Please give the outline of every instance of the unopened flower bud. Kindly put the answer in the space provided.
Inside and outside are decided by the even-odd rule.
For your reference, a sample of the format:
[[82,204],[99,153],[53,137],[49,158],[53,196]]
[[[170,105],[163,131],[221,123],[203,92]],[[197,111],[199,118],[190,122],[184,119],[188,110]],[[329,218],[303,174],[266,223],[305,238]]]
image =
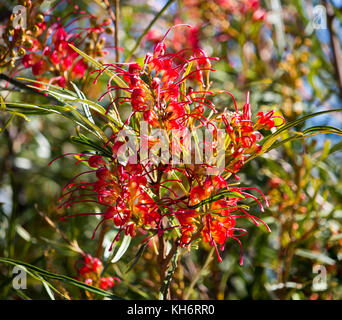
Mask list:
[[38,25],[34,25],[31,30],[34,35],[37,35],[39,31],[39,29]]
[[36,17],[36,21],[39,23],[45,22],[44,21],[44,15],[40,13],[40,15],[39,13]]
[[33,41],[29,39],[27,40],[25,40],[24,45],[26,48],[32,48],[33,46]]
[[13,36],[14,34],[14,29],[13,28],[9,28],[7,31],[7,33],[9,36]]
[[105,30],[106,33],[109,34],[113,34],[114,31],[112,27],[107,27]]
[[105,18],[103,21],[103,25],[107,26],[108,25],[112,22],[111,21],[109,18]]
[[21,47],[21,48],[18,49],[18,55],[20,56],[24,56],[26,54],[26,50],[25,49]]

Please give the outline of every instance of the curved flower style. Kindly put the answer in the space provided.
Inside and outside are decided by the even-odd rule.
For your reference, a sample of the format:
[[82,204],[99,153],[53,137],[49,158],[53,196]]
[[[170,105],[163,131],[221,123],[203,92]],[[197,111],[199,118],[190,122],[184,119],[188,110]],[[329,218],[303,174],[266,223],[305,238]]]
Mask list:
[[[237,174],[249,157],[260,152],[261,147],[258,143],[262,136],[259,130],[270,130],[276,126],[273,111],[266,113],[258,112],[256,121],[252,119],[248,93],[241,113],[232,94],[224,90],[210,90],[209,72],[214,71],[210,62],[218,59],[209,56],[200,48],[183,49],[176,53],[166,53],[165,39],[172,27],[155,47],[153,52],[146,55],[143,66],[136,63],[113,63],[95,71],[97,75],[95,82],[107,69],[116,75],[108,81],[108,89],[98,100],[103,99],[113,91],[121,92],[122,96],[118,96],[108,105],[107,113],[120,104],[127,103],[131,106],[132,112],[126,121],[121,124],[106,143],[104,148],[111,148],[112,154],[77,154],[78,161],[85,161],[91,169],[73,178],[65,187],[66,191],[60,199],[65,201],[59,206],[67,208],[82,203],[97,203],[103,208],[102,213],[92,212],[70,215],[63,218],[85,215],[103,215],[99,225],[105,221],[111,221],[119,230],[113,241],[119,240],[121,233],[134,237],[136,228],[150,232],[151,236],[167,234],[176,240],[177,246],[184,247],[202,240],[215,247],[219,261],[222,261],[217,246],[222,250],[227,240],[231,238],[237,241],[242,249],[239,238],[248,232],[238,227],[238,218],[247,217],[256,225],[262,223],[270,230],[262,220],[249,212],[249,206],[243,202],[248,198],[259,205],[261,213],[265,210],[260,199],[248,191],[257,191],[268,207],[268,202],[260,190],[253,187],[238,187],[239,182],[228,181],[232,177],[239,180]],[[160,156],[163,152],[155,146],[162,145],[172,149],[172,156],[183,152],[183,161],[186,153],[204,147],[205,152],[210,149],[216,155],[219,151],[218,139],[220,135],[225,134],[224,143],[224,170],[214,175],[208,173],[208,169],[217,169],[218,165],[206,160],[199,163],[176,162],[171,155],[157,162],[151,158]],[[121,159],[127,143],[119,135],[126,130],[140,142],[136,157],[130,154],[123,163]],[[228,94],[233,98],[234,110],[218,112],[211,98],[220,94]],[[213,137],[194,142],[194,150],[187,142],[184,132],[205,129]],[[75,179],[84,174],[94,174],[96,178],[93,182],[75,182]],[[142,154],[144,140],[147,151],[147,160]],[[114,77],[120,77],[122,81],[112,84]],[[164,140],[156,132],[164,132]],[[148,127],[147,131],[143,129],[144,124]],[[241,254],[240,264],[244,263]]]

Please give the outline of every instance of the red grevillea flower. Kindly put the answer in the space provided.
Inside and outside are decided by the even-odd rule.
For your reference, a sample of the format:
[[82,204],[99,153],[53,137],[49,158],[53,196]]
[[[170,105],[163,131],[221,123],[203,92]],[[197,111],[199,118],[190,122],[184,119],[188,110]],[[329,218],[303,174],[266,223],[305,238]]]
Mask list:
[[[88,157],[88,165],[94,169],[83,173],[88,174],[94,173],[96,180],[93,182],[74,182],[73,178],[63,189],[68,191],[62,195],[60,199],[62,202],[60,206],[67,208],[82,203],[96,203],[100,205],[104,208],[102,215],[103,217],[94,231],[93,239],[98,228],[104,221],[109,220],[113,222],[115,226],[120,228],[114,240],[119,240],[122,231],[127,235],[134,236],[136,227],[152,228],[156,226],[160,218],[157,206],[148,194],[144,189],[147,183],[147,181],[141,165],[128,165],[124,167],[120,165],[115,166],[115,168],[111,167],[104,158],[98,155],[94,155]],[[63,219],[76,216],[89,215],[97,215],[98,213],[84,213],[76,214],[62,218]],[[87,191],[87,193],[79,194],[77,193]],[[96,199],[88,199],[94,197]]]
[[[22,63],[25,68],[31,68],[33,75],[45,78],[48,73],[50,78],[49,83],[57,84],[62,87],[66,86],[69,80],[82,79],[88,67],[88,66],[69,45],[73,45],[78,47],[93,57],[102,56],[108,53],[104,50],[105,42],[105,38],[100,36],[107,31],[111,20],[105,19],[101,22],[96,17],[81,10],[70,1],[66,1],[73,9],[73,13],[77,14],[77,18],[70,21],[68,14],[65,18],[56,17],[51,14],[49,10],[40,16],[49,18],[44,22],[39,23],[35,26],[38,30],[35,34],[31,34],[28,39],[32,46],[27,49],[28,53],[22,57]],[[82,27],[78,22],[86,19],[89,21],[90,27]],[[95,48],[92,42],[96,42]]]
[[[117,63],[106,65],[98,71],[95,81],[107,70],[121,78],[125,85],[112,84],[113,77],[109,80],[107,91],[98,99],[101,100],[112,91],[120,90],[123,95],[118,97],[108,105],[107,112],[113,107],[122,103],[129,103],[133,111],[122,127],[117,129],[104,145],[107,151],[110,146],[113,154],[75,154],[78,158],[77,163],[86,162],[91,169],[76,176],[64,187],[60,208],[88,204],[96,204],[101,208],[101,212],[89,212],[70,215],[62,218],[89,215],[98,215],[102,217],[94,232],[93,238],[99,225],[105,221],[111,222],[118,230],[113,242],[120,239],[120,233],[134,237],[137,229],[148,231],[150,236],[161,235],[166,232],[172,237],[177,237],[177,244],[182,248],[202,239],[215,247],[219,261],[221,261],[218,246],[222,251],[227,240],[232,239],[238,242],[242,250],[240,238],[248,232],[238,226],[238,218],[245,217],[256,225],[263,223],[270,232],[269,228],[257,215],[249,213],[249,207],[243,203],[248,197],[259,206],[261,213],[269,202],[257,187],[242,187],[227,181],[231,177],[238,179],[236,174],[241,170],[247,158],[260,152],[261,147],[258,143],[262,136],[258,130],[269,130],[276,127],[274,112],[258,113],[256,121],[253,120],[248,93],[241,112],[232,94],[224,90],[218,91],[209,91],[209,72],[213,71],[210,60],[218,60],[209,56],[200,48],[183,49],[175,53],[166,52],[165,38],[174,25],[155,46],[153,52],[146,54],[143,66],[136,63]],[[177,153],[189,148],[186,144],[183,130],[205,129],[215,138],[220,130],[228,135],[224,140],[225,154],[224,172],[209,177],[206,170],[215,166],[207,162],[193,164],[175,163],[169,159],[165,162],[154,162],[151,157],[147,159],[141,157],[139,146],[135,163],[130,156],[124,164],[119,159],[126,142],[118,137],[128,126],[130,135],[134,135],[141,140],[146,139],[149,152],[161,142],[160,137],[153,135],[153,130],[162,129],[166,137],[166,144]],[[211,98],[217,94],[228,94],[233,100],[235,109],[219,114]],[[217,151],[217,143],[206,138],[202,141],[205,147]],[[142,133],[141,119],[147,122],[148,132]],[[86,175],[93,178],[85,181],[75,180]],[[130,126],[131,122],[135,123],[134,130]],[[178,139],[172,139],[175,132]]]
[[97,258],[92,257],[90,254],[86,254],[81,261],[77,261],[76,265],[75,267],[77,271],[77,275],[75,278],[80,281],[82,281],[87,284],[92,286],[99,287],[104,290],[107,290],[111,288],[115,285],[115,282],[120,283],[120,279],[116,277],[101,277],[101,273],[103,270],[103,265],[101,261]]
[[53,32],[52,39],[52,45],[42,48],[42,55],[36,53],[37,49],[31,49],[32,52],[25,55],[22,61],[23,65],[27,68],[31,68],[33,75],[38,76],[50,71],[52,69],[57,70],[61,76],[53,79],[55,83],[64,87],[66,83],[65,73],[68,73],[68,79],[72,80],[82,78],[85,72],[88,67],[86,63],[78,58],[78,54],[68,45],[70,44],[74,45],[73,41],[68,41],[67,33],[66,32],[62,25],[58,24],[54,28],[50,28],[50,32]]

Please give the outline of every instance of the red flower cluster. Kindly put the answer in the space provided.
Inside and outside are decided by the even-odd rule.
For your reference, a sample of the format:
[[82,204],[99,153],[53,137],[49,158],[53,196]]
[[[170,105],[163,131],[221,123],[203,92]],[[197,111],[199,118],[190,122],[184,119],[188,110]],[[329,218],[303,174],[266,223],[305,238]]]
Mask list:
[[[234,101],[236,109],[236,113],[227,115],[223,113],[222,119],[225,124],[225,128],[230,138],[231,142],[228,148],[231,148],[230,165],[230,169],[235,173],[239,171],[243,167],[245,159],[248,155],[260,152],[261,146],[257,143],[262,137],[258,130],[264,129],[265,130],[269,130],[275,127],[275,118],[282,118],[278,116],[274,116],[274,111],[271,111],[265,114],[262,112],[257,113],[257,119],[255,125],[251,118],[251,108],[249,102],[249,93],[247,93],[246,103],[244,105],[242,114],[238,112],[235,100]],[[276,126],[282,125],[283,121],[282,123]],[[227,119],[230,118],[230,121]]]
[[[237,203],[247,197],[252,198],[258,202],[262,211],[264,210],[263,207],[256,197],[244,191],[249,188],[228,187],[227,182],[219,175],[214,177],[207,177],[203,184],[193,187],[190,192],[190,197],[191,206],[197,209],[186,210],[182,209],[176,212],[176,216],[181,226],[182,235],[181,240],[181,246],[187,245],[196,239],[201,235],[205,241],[210,243],[210,245],[215,246],[219,261],[221,261],[216,245],[221,244],[221,251],[223,251],[225,242],[229,238],[235,239],[241,245],[241,241],[237,238],[244,235],[248,232],[243,229],[235,227],[235,218],[244,216],[249,217],[257,226],[259,221],[265,225],[270,232],[269,227],[260,219],[250,214]],[[223,191],[231,192],[232,196],[227,197]],[[216,197],[219,198],[211,202],[205,201],[208,199]],[[242,231],[242,234],[235,234],[234,231]],[[242,214],[234,215],[233,212],[242,212]],[[221,193],[222,197],[217,197]],[[240,263],[242,264],[242,254]]]
[[[203,97],[195,97],[195,94],[202,94],[202,92],[190,89],[187,95],[182,96],[181,87],[188,79],[196,80],[203,87],[210,71],[216,71],[211,68],[210,60],[216,60],[216,58],[208,57],[203,50],[197,48],[193,49],[185,49],[173,54],[165,54],[165,35],[161,42],[157,43],[152,54],[147,54],[144,61],[144,66],[140,67],[138,63],[130,63],[127,71],[123,69],[116,64],[107,65],[107,69],[121,75],[128,85],[128,88],[108,85],[108,91],[100,97],[100,100],[111,91],[120,89],[130,93],[130,97],[120,97],[116,99],[120,103],[129,102],[133,110],[133,114],[142,112],[144,120],[148,122],[152,127],[165,128],[168,130],[175,129],[181,130],[185,128],[190,118],[201,119],[204,111],[204,106],[214,109],[211,102]],[[186,113],[186,106],[192,103],[197,103],[196,108],[190,113]],[[141,79],[144,74],[148,75],[150,82],[147,84]],[[191,64],[194,70],[187,74],[185,69]],[[103,74],[104,70],[100,70],[98,75]],[[190,58],[186,58],[190,54]]]
[[265,19],[266,15],[266,11],[260,6],[259,0],[240,0],[236,1],[228,0],[217,0],[217,2],[222,8],[227,9],[233,14],[239,14],[244,15],[250,12],[253,12],[253,17],[252,15],[253,20],[261,20]]
[[[93,15],[90,15],[73,5],[73,14],[77,14],[78,18],[70,21],[52,16],[48,12],[39,15],[43,21],[35,24],[35,32],[28,36],[26,41],[29,45],[27,48],[28,53],[23,56],[22,63],[25,68],[31,68],[33,75],[37,77],[36,80],[55,84],[64,88],[70,80],[81,79],[88,68],[88,66],[69,45],[73,45],[78,47],[86,52],[92,57],[102,56],[107,53],[103,48],[105,43],[105,38],[100,36],[107,32],[108,34],[110,19],[105,19],[101,22],[97,22],[97,18]],[[87,19],[90,25],[89,27],[73,26],[81,20]],[[37,84],[38,88],[44,85]],[[49,18],[44,21],[45,16]]]
[[[88,165],[95,169],[84,173],[95,173],[97,180],[93,182],[80,182],[74,183],[73,180],[66,185],[64,189],[74,188],[62,195],[60,199],[67,197],[67,200],[62,203],[60,207],[69,207],[82,202],[94,202],[102,205],[105,209],[102,220],[100,221],[93,234],[93,239],[99,226],[106,220],[111,220],[120,229],[114,240],[119,240],[122,231],[127,235],[134,236],[136,227],[153,228],[158,224],[159,215],[157,206],[145,190],[147,183],[147,179],[143,173],[143,168],[140,164],[123,166],[119,164],[113,168],[105,159],[98,155],[88,157]],[[85,215],[95,215],[98,213],[84,213],[68,216],[63,218]],[[97,200],[83,200],[84,197],[88,197],[96,195]],[[79,195],[74,194],[80,191],[88,191],[92,192]]]
[[115,281],[120,283],[120,279],[116,277],[102,277],[100,276],[103,269],[103,265],[101,261],[97,258],[95,258],[88,254],[86,254],[80,264],[82,264],[77,268],[78,277],[77,275],[76,280],[82,281],[87,284],[94,286],[99,287],[104,290],[110,289],[115,285]]
[[41,56],[35,52],[42,48],[34,46],[30,49],[31,53],[27,54],[23,57],[23,65],[27,68],[31,67],[33,75],[40,76],[48,71],[55,70],[61,75],[56,77],[52,80],[62,87],[65,87],[67,79],[72,80],[82,78],[87,68],[87,64],[83,60],[78,58],[78,54],[68,45],[70,44],[74,45],[73,41],[68,41],[68,37],[66,32],[62,25],[57,25],[57,26],[52,37],[52,44],[43,48]]
[[[227,91],[207,91],[209,72],[215,70],[210,67],[210,60],[216,59],[207,56],[203,50],[197,48],[185,49],[173,54],[167,53],[164,41],[166,34],[161,42],[157,43],[152,54],[146,54],[143,67],[136,63],[129,63],[127,68],[119,67],[119,63],[108,65],[98,71],[98,78],[106,70],[110,70],[117,76],[121,76],[127,86],[112,85],[110,79],[107,92],[101,96],[100,100],[113,90],[120,90],[128,95],[119,97],[109,105],[107,112],[114,103],[129,103],[132,108],[132,113],[122,128],[115,132],[106,144],[112,148],[112,155],[76,154],[82,161],[86,161],[92,169],[75,177],[63,189],[70,189],[62,197],[68,199],[59,207],[68,207],[82,203],[95,203],[103,207],[101,223],[106,220],[111,222],[120,229],[113,241],[118,240],[122,232],[133,237],[137,227],[156,235],[168,232],[175,236],[174,228],[179,231],[178,245],[183,247],[201,239],[215,247],[220,262],[221,260],[216,244],[223,250],[228,237],[234,239],[241,245],[239,238],[248,232],[236,226],[236,218],[247,217],[255,224],[264,223],[261,219],[249,213],[249,207],[240,203],[249,197],[258,204],[262,213],[264,209],[260,199],[246,190],[254,190],[268,203],[261,191],[253,187],[237,187],[237,183],[228,183],[227,180],[241,170],[247,157],[258,153],[261,147],[256,143],[261,139],[260,129],[268,130],[275,127],[273,111],[266,114],[259,112],[255,123],[252,119],[248,93],[242,113],[238,109],[234,97]],[[158,140],[152,133],[152,129],[163,129],[168,137],[170,146],[182,151],[186,148],[182,137],[176,141],[172,140],[171,131],[201,128],[208,129],[216,137],[219,129],[228,133],[225,143],[225,171],[221,175],[207,176],[205,169],[214,165],[208,163],[190,164],[155,163],[149,159],[142,159],[138,156],[138,163],[132,163],[129,158],[125,165],[118,160],[119,148],[126,143],[116,138],[123,129],[133,123],[136,136],[142,139],[139,120],[146,120],[151,132],[148,137],[148,150],[152,148]],[[218,93],[227,93],[233,97],[235,111],[218,114],[210,98]],[[93,182],[74,182],[80,175],[92,172],[97,179]],[[85,215],[100,215],[92,212],[71,215],[63,218]]]

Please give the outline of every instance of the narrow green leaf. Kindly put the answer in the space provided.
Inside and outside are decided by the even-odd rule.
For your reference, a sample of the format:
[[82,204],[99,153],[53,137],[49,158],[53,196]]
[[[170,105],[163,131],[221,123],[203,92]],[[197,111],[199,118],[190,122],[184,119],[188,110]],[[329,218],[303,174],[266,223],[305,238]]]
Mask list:
[[[262,140],[262,147],[261,151],[257,154],[251,156],[245,161],[247,162],[255,158],[256,157],[261,155],[268,151],[269,151],[272,146],[276,141],[283,133],[296,126],[303,123],[308,119],[322,115],[327,113],[336,112],[341,112],[342,108],[338,109],[335,109],[327,110],[311,114],[306,115],[300,118],[286,124],[281,127],[274,133],[266,137]],[[310,127],[308,130],[307,132],[310,132]]]
[[34,83],[43,85],[47,87],[47,88],[43,89],[45,88],[31,87],[33,88],[40,91],[47,91],[47,93],[50,89],[51,88],[61,92],[65,94],[67,93],[72,96],[76,97],[75,93],[65,88],[48,83],[40,81],[33,79],[26,78],[22,77],[18,77],[17,79],[26,81]]
[[10,118],[7,120],[2,128],[0,128],[0,135],[5,129],[6,131],[6,129],[10,124],[14,118],[15,116],[13,113]]
[[171,266],[168,271],[167,275],[161,287],[159,294],[159,300],[167,300],[168,292],[169,288],[172,278],[177,266],[177,262],[179,253],[179,249],[177,246],[177,249],[171,260]]
[[333,259],[322,253],[308,250],[302,249],[297,249],[295,252],[296,255],[306,258],[319,261],[320,262],[324,264],[333,265],[336,263]]
[[206,204],[208,204],[219,200],[226,197],[235,198],[245,198],[241,193],[234,191],[225,190],[221,192],[204,200],[197,204],[193,206],[189,206],[190,209],[195,209],[203,206]]
[[116,253],[114,257],[111,261],[113,263],[115,263],[121,259],[121,258],[127,250],[131,241],[132,237],[128,235],[125,235],[122,241],[121,245]]
[[127,273],[134,267],[141,257],[145,249],[150,241],[152,237],[151,237],[141,245],[135,257],[128,265],[128,269],[124,272]]
[[42,283],[49,296],[51,300],[55,300],[54,294],[53,293],[49,286],[47,285],[45,281],[42,281]]
[[71,44],[69,43],[68,45],[75,51],[78,53],[86,60],[96,67],[103,71],[110,76],[117,85],[125,88],[129,87],[127,85],[127,84],[114,73],[104,66],[99,62],[94,59],[88,55]]
[[49,272],[32,265],[25,262],[19,261],[12,259],[4,258],[0,257],[0,262],[7,264],[15,265],[19,265],[23,266],[29,270],[33,272],[35,272],[41,276],[53,279],[62,281],[66,283],[94,293],[107,297],[114,299],[118,299],[122,300],[123,299],[111,293],[101,289],[91,286],[79,281],[64,275],[61,275]]
[[0,96],[0,109],[1,111],[5,111],[6,109],[6,105],[5,104],[2,96]]
[[105,148],[101,147],[103,146],[89,139],[82,135],[83,136],[75,137],[71,137],[71,141],[78,144],[84,145],[100,152],[102,156],[111,157],[112,155],[112,154],[109,147]]
[[[85,114],[88,120],[94,124],[95,124],[95,122],[93,118],[89,109],[89,107],[87,103],[83,102],[81,102],[81,104],[83,108]],[[76,84],[70,81],[70,82],[74,88],[77,94],[80,99],[86,99],[86,97],[82,91],[76,86]]]
[[315,126],[307,129],[303,130],[303,132],[298,132],[294,135],[287,138],[279,142],[273,144],[267,151],[277,148],[285,143],[295,140],[306,138],[319,134],[331,134],[342,135],[342,130],[335,127],[327,126]]

